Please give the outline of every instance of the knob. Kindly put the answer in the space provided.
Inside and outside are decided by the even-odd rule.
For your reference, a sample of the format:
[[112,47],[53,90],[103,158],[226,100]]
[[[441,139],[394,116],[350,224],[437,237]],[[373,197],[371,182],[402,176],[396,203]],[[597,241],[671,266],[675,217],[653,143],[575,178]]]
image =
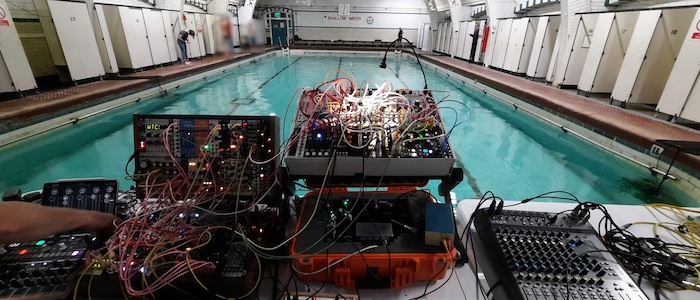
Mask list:
[[58,244],[60,250],[62,250],[62,251],[67,249],[67,245],[63,242],[60,242],[59,245]]
[[10,285],[11,286],[15,288],[19,288],[23,287],[23,284],[16,279],[11,279],[9,283]]
[[23,282],[24,285],[28,287],[32,287],[36,284],[30,279],[25,279]]
[[48,283],[44,278],[38,277],[40,278],[36,279],[36,284],[40,286],[44,286],[48,284]]
[[30,277],[30,274],[25,270],[21,270],[18,274],[20,278]]
[[49,281],[53,284],[62,284],[63,282],[57,278],[53,276],[49,278]]
[[32,276],[35,277],[39,277],[43,275],[41,271],[37,270],[35,270],[32,272]]

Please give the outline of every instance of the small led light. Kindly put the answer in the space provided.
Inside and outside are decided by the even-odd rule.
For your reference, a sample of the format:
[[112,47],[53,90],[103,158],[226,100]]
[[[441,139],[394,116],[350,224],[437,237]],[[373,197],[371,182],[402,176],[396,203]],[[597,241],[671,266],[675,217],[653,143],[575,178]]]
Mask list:
[[244,136],[243,135],[239,135],[239,139],[243,140],[244,138]]
[[23,249],[21,250],[20,250],[18,254],[21,255],[25,255],[28,251],[27,249]]
[[180,213],[179,216],[180,218],[184,218],[185,214],[184,213]]
[[192,248],[191,247],[187,247],[185,250],[188,252],[192,250]]
[[197,166],[196,165],[196,163],[195,162],[191,162],[187,164],[191,167]]
[[230,149],[235,149],[238,147],[234,144],[231,144],[230,147]]
[[80,251],[78,250],[76,250],[72,252],[71,255],[72,256],[74,257],[79,255],[80,253]]
[[40,246],[44,245],[46,242],[45,240],[38,240],[35,244],[35,245]]
[[264,178],[265,175],[264,174],[260,174],[260,178]]

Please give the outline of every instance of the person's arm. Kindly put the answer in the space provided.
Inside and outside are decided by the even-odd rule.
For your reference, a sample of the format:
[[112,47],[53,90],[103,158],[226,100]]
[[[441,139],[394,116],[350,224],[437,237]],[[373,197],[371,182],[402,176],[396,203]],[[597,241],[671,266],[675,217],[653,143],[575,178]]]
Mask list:
[[89,232],[98,233],[105,233],[113,231],[116,217],[110,214],[92,211],[65,208],[49,207],[36,204],[21,202],[0,202],[0,244],[28,241],[39,239],[52,235],[66,232],[77,229],[81,229]]

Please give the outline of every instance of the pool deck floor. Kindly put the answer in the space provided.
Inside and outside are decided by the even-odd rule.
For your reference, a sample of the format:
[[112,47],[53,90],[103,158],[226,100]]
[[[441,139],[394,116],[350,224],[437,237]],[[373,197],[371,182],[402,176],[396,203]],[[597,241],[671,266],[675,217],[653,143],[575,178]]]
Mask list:
[[[621,108],[615,105],[609,105],[582,95],[578,95],[570,90],[564,90],[553,87],[542,82],[534,81],[447,56],[434,54],[421,51],[420,57],[425,60],[457,73],[476,80],[489,86],[538,106],[545,107],[562,115],[572,118],[608,134],[622,139],[648,150],[656,140],[664,139],[671,140],[696,141],[700,142],[700,132],[696,130],[662,120],[637,112]],[[700,170],[700,157],[692,155],[681,153],[677,159],[682,163],[696,170]],[[674,154],[674,150],[669,153]]]
[[57,111],[87,107],[114,98],[158,85],[165,82],[212,69],[265,52],[269,49],[257,49],[257,50],[193,59],[189,65],[178,63],[148,69],[138,72],[123,72],[117,77],[106,76],[104,80],[93,81],[69,87],[54,89],[10,100],[0,101],[0,129],[6,131],[16,129],[18,124],[27,125],[55,115]]
[[[569,117],[609,134],[646,149],[650,148],[654,141],[660,139],[700,141],[700,131],[678,125],[581,96],[566,90],[558,89],[540,82],[532,81],[444,55],[419,51],[420,58],[490,86],[498,90]],[[253,51],[207,57],[195,60],[189,65],[175,64],[134,73],[122,74],[119,80],[102,80],[30,95],[20,98],[0,102],[0,124],[17,124],[31,122],[42,116],[46,117],[58,111],[93,104],[105,99],[125,94],[156,85],[160,82],[181,78],[191,74],[207,70],[272,50],[268,48]],[[682,153],[677,160],[695,170],[700,172],[700,157]],[[355,50],[384,51],[378,48],[336,47],[335,50]],[[298,49],[332,50],[319,47],[292,47]]]

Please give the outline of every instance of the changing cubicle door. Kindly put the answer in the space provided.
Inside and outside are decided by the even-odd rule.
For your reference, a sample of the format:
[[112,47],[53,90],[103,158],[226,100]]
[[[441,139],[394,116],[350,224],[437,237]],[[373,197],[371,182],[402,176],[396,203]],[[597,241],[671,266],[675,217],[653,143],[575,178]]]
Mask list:
[[528,77],[535,78],[543,78],[546,76],[549,64],[554,50],[554,46],[557,36],[560,23],[560,16],[547,16],[545,17],[539,17],[536,29],[536,33],[534,38],[532,50],[528,63],[526,74]]
[[98,38],[97,43],[103,67],[106,73],[118,73],[119,70],[115,52],[111,36],[107,24],[103,7],[102,5],[95,5],[93,25],[96,34]]
[[[215,44],[215,40],[214,27],[216,25],[214,21],[214,16],[209,14],[204,15],[205,20],[203,26],[203,33],[205,37],[205,48],[207,54],[212,55],[216,52]],[[218,35],[221,36],[223,35]]]
[[512,21],[510,33],[506,49],[503,67],[504,70],[512,72],[517,72],[517,69],[520,63],[520,59],[523,51],[525,38],[529,21],[529,18],[521,18],[517,19],[513,19]]
[[477,21],[479,25],[479,29],[477,43],[477,47],[474,59],[477,63],[483,60],[482,54],[482,49],[484,41],[485,29],[486,25],[486,21],[482,20],[483,21]]
[[552,81],[553,85],[560,87],[573,87],[577,86],[580,80],[582,71],[592,40],[596,27],[596,23],[600,14],[584,14],[579,16],[576,26],[576,30],[574,36],[568,40],[562,66],[557,66]]
[[466,36],[464,41],[462,57],[467,60],[471,59],[471,51],[472,43],[474,39],[471,35],[473,34],[475,27],[476,21],[472,21],[467,23],[466,30]]
[[197,32],[197,22],[194,13],[186,13],[186,17],[187,19],[185,23],[186,30],[191,30],[195,32],[195,37],[190,36],[187,41],[191,42],[187,45],[188,53],[188,58],[198,58],[203,56],[203,51],[201,51],[199,39],[200,40],[202,35]]
[[491,24],[489,27],[489,35],[486,41],[487,46],[484,55],[484,66],[489,67],[493,64],[494,49],[496,45],[497,34],[498,32],[498,21],[496,21],[495,24]]
[[450,55],[454,54],[454,34],[453,23],[449,23],[448,26],[448,31],[447,46],[446,53]]
[[161,12],[157,10],[143,9],[144,22],[145,24],[152,60],[154,64],[159,65],[171,62],[170,58],[169,47],[165,31],[165,25],[163,24],[163,20]]
[[496,40],[494,45],[493,56],[491,64],[494,68],[502,69],[504,65],[509,39],[511,32],[511,26],[514,19],[502,19],[498,21],[498,26],[497,31]]
[[443,37],[441,53],[449,53],[449,38],[451,23],[445,23],[445,25],[443,28]]
[[677,116],[700,123],[700,54],[700,16],[700,10],[697,11],[691,23],[678,56],[657,106],[657,110],[672,116]]
[[527,25],[527,29],[525,37],[523,41],[523,48],[517,69],[515,73],[524,75],[526,73],[529,61],[534,45],[534,40],[540,18],[528,18],[529,20]]
[[168,49],[170,60],[171,62],[177,61],[180,55],[176,40],[180,30],[176,30],[177,18],[177,12],[171,11],[167,11],[163,10],[161,13],[161,18],[162,18],[165,31],[166,41],[168,45]]
[[459,25],[459,29],[457,41],[456,53],[454,53],[454,56],[458,58],[464,58],[464,51],[465,47],[466,37],[468,37],[467,28],[468,22],[460,22]]
[[438,23],[436,34],[435,33],[436,39],[435,44],[434,51],[440,52],[440,48],[442,39],[442,33],[443,23]]
[[146,67],[154,65],[149,44],[147,31],[143,15],[142,9],[138,8],[119,7],[120,13],[129,51],[132,59],[132,65],[133,69]]
[[641,12],[619,74],[612,93],[611,98],[620,101],[634,103],[657,104],[665,86],[694,16],[698,9],[693,7],[683,9],[669,9],[661,11],[647,11]]
[[625,55],[610,98],[616,100],[627,101],[634,84],[637,80],[641,66],[647,55],[647,51],[662,13],[660,9],[641,12],[634,28],[628,50]]
[[553,83],[556,69],[557,69],[559,54],[560,44],[561,46],[559,34],[557,34],[555,39],[554,48],[549,62],[549,66],[547,68],[547,72],[545,78],[545,82],[549,83]]
[[54,24],[61,42],[61,46],[67,62],[70,75],[73,81],[105,75],[105,72],[90,18],[88,9],[85,3],[57,1],[48,1],[49,6]]
[[0,92],[15,92],[36,89],[37,85],[14,23],[5,0],[0,0],[0,7],[5,11],[5,26],[0,26]]
[[596,29],[582,73],[578,87],[579,90],[588,93],[611,93],[620,70],[621,65],[628,47],[639,13],[634,11],[632,12],[618,12],[610,16],[610,14],[603,14],[597,21]]

